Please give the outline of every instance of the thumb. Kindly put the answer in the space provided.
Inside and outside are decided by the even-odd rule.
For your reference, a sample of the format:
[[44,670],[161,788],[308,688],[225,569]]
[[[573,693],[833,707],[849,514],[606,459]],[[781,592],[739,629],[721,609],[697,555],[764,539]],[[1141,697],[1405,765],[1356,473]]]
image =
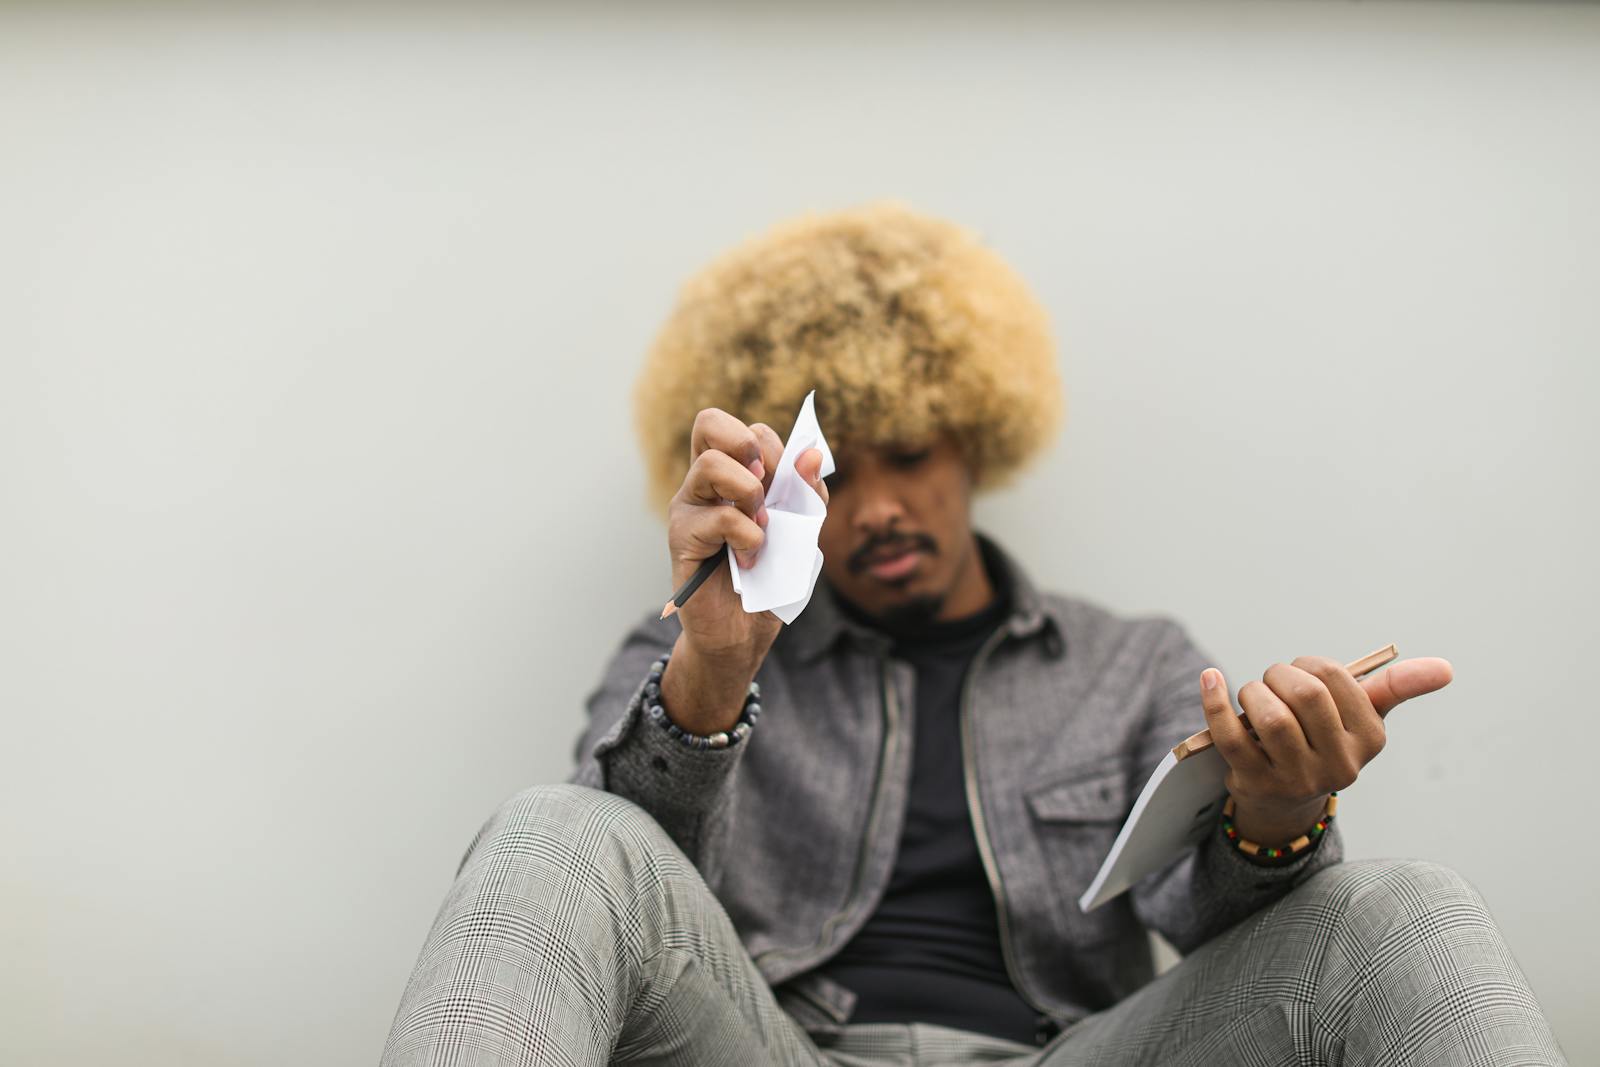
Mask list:
[[820,449],[812,448],[804,451],[795,459],[795,470],[811,488],[815,491],[826,505],[830,499],[826,484],[820,476],[823,459]]
[[1391,665],[1380,673],[1360,681],[1378,714],[1382,716],[1406,700],[1438,690],[1449,684],[1453,677],[1453,666],[1445,659],[1433,657],[1422,657],[1402,660]]

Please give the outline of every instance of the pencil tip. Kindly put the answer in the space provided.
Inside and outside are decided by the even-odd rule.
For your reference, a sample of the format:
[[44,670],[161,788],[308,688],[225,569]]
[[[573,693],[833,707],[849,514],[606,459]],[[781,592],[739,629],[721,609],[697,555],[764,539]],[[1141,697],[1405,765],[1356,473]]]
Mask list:
[[678,607],[675,601],[669,600],[662,610],[659,619],[663,620],[675,614],[678,609]]

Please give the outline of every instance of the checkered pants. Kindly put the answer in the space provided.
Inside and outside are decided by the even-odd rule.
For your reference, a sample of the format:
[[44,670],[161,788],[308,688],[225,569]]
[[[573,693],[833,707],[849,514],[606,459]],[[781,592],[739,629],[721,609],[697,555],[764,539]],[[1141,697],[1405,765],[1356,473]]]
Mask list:
[[1477,893],[1450,869],[1411,860],[1347,863],[1323,871],[1282,900],[1219,936],[1133,996],[1072,1026],[1042,1049],[934,1026],[859,1025],[821,1046],[780,1009],[729,920],[692,865],[648,815],[627,800],[581,787],[562,785],[529,789],[506,804],[479,833],[423,947],[392,1027],[382,1061],[386,1065],[599,1065],[614,1063],[708,1067],[1005,1064],[1014,1067],[1131,1064],[1200,1065],[1400,1064],[1500,1067],[1566,1062],[1524,979]]

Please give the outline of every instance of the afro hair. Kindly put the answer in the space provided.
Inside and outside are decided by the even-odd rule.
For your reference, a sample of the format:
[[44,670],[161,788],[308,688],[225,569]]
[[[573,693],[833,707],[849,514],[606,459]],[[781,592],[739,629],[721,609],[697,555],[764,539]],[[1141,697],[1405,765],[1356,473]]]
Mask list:
[[663,510],[687,473],[693,419],[702,408],[719,407],[747,423],[765,422],[785,437],[806,393],[815,388],[818,419],[836,452],[859,446],[918,445],[949,434],[961,449],[981,488],[1004,483],[1048,442],[1061,421],[1064,405],[1047,314],[1019,276],[973,234],[953,224],[915,213],[899,204],[885,203],[789,221],[724,253],[683,286],[678,303],[655,339],[635,387],[635,409],[652,502]]

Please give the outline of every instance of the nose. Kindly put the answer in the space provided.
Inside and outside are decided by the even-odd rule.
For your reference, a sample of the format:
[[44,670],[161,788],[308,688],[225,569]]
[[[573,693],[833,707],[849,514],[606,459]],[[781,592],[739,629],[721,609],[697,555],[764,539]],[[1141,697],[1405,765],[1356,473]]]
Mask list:
[[893,486],[884,478],[860,478],[850,487],[854,498],[851,519],[853,528],[860,534],[869,535],[885,533],[906,519],[905,507],[898,493],[893,491]]

